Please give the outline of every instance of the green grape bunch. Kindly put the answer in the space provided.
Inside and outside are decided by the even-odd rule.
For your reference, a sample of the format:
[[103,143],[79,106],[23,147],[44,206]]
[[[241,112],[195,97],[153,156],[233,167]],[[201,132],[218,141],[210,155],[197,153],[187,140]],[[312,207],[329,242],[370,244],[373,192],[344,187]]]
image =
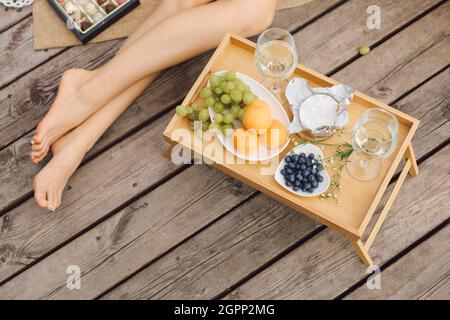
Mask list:
[[210,115],[208,109],[200,108],[196,103],[189,106],[177,106],[176,111],[181,118],[187,117],[190,121],[190,126],[192,129],[194,121],[201,121],[203,130],[210,130],[226,132],[230,129],[236,129],[233,124],[235,120],[242,120],[245,112],[244,107],[250,104],[257,98],[248,85],[236,76],[236,72],[232,71],[228,71],[223,76],[213,75],[209,78],[209,86],[202,89],[199,94],[208,108],[214,109],[215,115],[213,121],[210,121]]

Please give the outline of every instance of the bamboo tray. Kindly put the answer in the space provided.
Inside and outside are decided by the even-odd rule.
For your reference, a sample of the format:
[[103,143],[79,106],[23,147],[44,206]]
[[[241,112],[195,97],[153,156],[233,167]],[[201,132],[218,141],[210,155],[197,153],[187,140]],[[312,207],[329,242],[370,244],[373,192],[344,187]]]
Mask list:
[[[339,204],[332,200],[320,200],[319,197],[303,198],[289,192],[276,183],[273,175],[262,175],[260,170],[267,170],[271,164],[265,163],[249,163],[229,164],[209,153],[205,153],[208,144],[198,145],[174,138],[173,134],[180,128],[189,128],[186,120],[174,115],[164,133],[164,137],[170,145],[166,153],[168,157],[175,145],[179,144],[210,161],[217,168],[248,185],[289,206],[317,221],[342,233],[350,239],[356,252],[363,261],[368,266],[373,264],[368,251],[388,212],[408,172],[414,176],[419,173],[411,144],[411,139],[419,124],[418,120],[361,93],[356,92],[353,102],[349,107],[350,125],[346,128],[351,128],[363,112],[369,108],[383,108],[396,115],[399,122],[398,141],[396,149],[389,158],[383,160],[382,173],[375,180],[368,182],[360,182],[352,179],[344,169],[341,180],[342,190],[340,195],[341,203]],[[202,103],[197,94],[206,84],[210,74],[223,70],[233,70],[247,75],[258,81],[262,81],[262,76],[257,72],[253,61],[255,46],[253,42],[236,35],[228,34],[221,43],[190,91],[182,104],[186,105],[194,102]],[[394,188],[364,245],[361,239],[391,179],[404,158],[406,162]],[[326,87],[336,85],[336,81],[299,64],[292,77],[301,77],[309,81],[312,87]],[[335,136],[329,139],[329,143],[351,142],[351,135]],[[332,151],[329,147],[324,149],[325,157],[329,156]],[[292,116],[286,102],[284,106],[290,116]],[[294,145],[289,145],[283,154],[290,150]],[[191,132],[192,142],[195,135]]]

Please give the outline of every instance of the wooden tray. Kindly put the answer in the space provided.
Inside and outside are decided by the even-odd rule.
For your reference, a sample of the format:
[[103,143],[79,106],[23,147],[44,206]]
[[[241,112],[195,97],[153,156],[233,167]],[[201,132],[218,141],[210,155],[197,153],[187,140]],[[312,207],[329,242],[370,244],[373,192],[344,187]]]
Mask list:
[[[170,144],[169,151],[178,143],[213,162],[215,167],[248,185],[293,208],[317,221],[341,232],[350,239],[357,253],[367,266],[372,264],[368,251],[409,170],[412,175],[416,175],[418,171],[411,144],[412,137],[418,126],[418,120],[361,93],[356,92],[353,102],[349,107],[350,123],[346,131],[348,131],[364,111],[370,108],[383,108],[396,115],[399,122],[398,143],[394,153],[382,163],[382,172],[377,179],[369,182],[360,182],[352,179],[344,169],[341,183],[342,187],[339,204],[332,200],[321,200],[317,197],[311,198],[303,198],[291,193],[279,186],[272,175],[261,175],[259,170],[270,167],[269,163],[252,163],[228,164],[204,152],[208,144],[198,146],[171,138],[176,129],[189,127],[187,121],[174,115],[164,133],[164,137]],[[256,45],[250,41],[239,36],[229,34],[223,40],[188,94],[183,104],[187,105],[193,102],[202,103],[201,99],[197,95],[207,82],[209,74],[223,70],[233,70],[245,74],[260,82],[262,77],[255,68],[253,59]],[[361,239],[390,181],[403,158],[407,158],[406,163],[394,189],[387,203],[370,234],[366,244],[361,243]],[[336,85],[337,82],[306,67],[298,65],[292,77],[301,77],[309,81],[313,87],[326,87]],[[328,140],[330,143],[351,142],[351,135],[344,134],[339,137],[335,136]],[[325,148],[324,153],[327,157],[334,151],[330,148]],[[292,116],[286,102],[284,106],[290,116]],[[290,145],[285,151],[289,151],[294,145]]]

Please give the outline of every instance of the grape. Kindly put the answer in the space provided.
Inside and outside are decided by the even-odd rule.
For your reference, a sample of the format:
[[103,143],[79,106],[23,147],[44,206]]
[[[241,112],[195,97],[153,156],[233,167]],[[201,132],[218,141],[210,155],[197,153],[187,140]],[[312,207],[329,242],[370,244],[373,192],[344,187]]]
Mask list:
[[203,122],[207,122],[209,119],[209,113],[208,109],[203,109],[199,112],[198,119]]
[[245,105],[251,104],[255,99],[255,96],[250,92],[246,92],[243,98],[243,101]]
[[222,126],[222,132],[227,135],[231,135],[234,129],[233,125],[231,124],[226,124]]
[[195,103],[191,105],[192,110],[195,112],[199,112],[203,109],[197,104]]
[[227,104],[231,103],[231,99],[230,95],[226,94],[223,94],[221,97],[221,101],[223,104]]
[[235,89],[235,84],[233,82],[227,81],[229,82],[224,82],[222,85],[223,92],[228,93],[228,94],[233,90]]
[[245,93],[245,86],[242,82],[238,82],[236,85],[236,89],[234,90],[237,90],[241,92],[241,93]]
[[211,96],[212,94],[212,92],[210,88],[204,88],[200,91],[200,95],[202,98],[206,98]]
[[359,48],[359,51],[361,55],[365,56],[369,54],[371,50],[369,46],[363,46]]
[[223,92],[222,88],[219,86],[217,86],[214,90],[214,92],[218,95],[222,94]]
[[244,117],[245,111],[242,107],[239,111],[238,116],[241,121],[242,121],[243,117]]
[[207,98],[206,97],[205,102],[208,107],[212,107],[214,106],[216,102],[214,97],[211,96]]
[[233,115],[230,113],[226,113],[228,114],[224,114],[223,118],[223,122],[226,124],[231,124],[234,119]]
[[187,114],[189,115],[193,113],[193,111],[192,107],[188,106],[187,105],[186,110]]
[[219,113],[217,113],[214,118],[214,122],[218,124],[222,123],[223,122],[223,118],[224,118],[223,114]]
[[176,107],[176,113],[182,118],[183,118],[187,115],[187,111],[185,107],[181,105],[180,105]]
[[221,102],[219,101],[215,103],[214,107],[214,111],[217,113],[222,113],[224,110],[224,104]]
[[232,71],[228,71],[225,75],[225,79],[231,81],[236,79],[236,72]]
[[233,104],[230,111],[231,111],[231,113],[236,120],[239,116],[239,113],[241,109],[240,105],[236,104]]
[[227,108],[228,109],[224,109],[223,113],[224,115],[229,114],[231,114],[231,110]]
[[240,102],[242,101],[243,96],[241,92],[242,91],[240,91],[236,89],[235,89],[231,91],[230,95],[232,100],[239,103]]
[[210,84],[212,87],[216,87],[218,86],[220,82],[220,78],[216,75],[212,75],[210,78]]
[[204,131],[208,130],[209,126],[209,123],[207,122],[202,122],[202,130]]
[[222,128],[221,125],[217,123],[213,123],[209,124],[209,130],[214,131],[218,131],[220,130],[221,132]]

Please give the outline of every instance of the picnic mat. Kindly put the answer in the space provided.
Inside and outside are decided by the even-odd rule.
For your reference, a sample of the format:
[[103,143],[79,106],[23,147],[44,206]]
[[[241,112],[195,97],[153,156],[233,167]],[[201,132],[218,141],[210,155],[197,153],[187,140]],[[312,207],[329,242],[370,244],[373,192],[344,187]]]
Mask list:
[[[74,34],[66,27],[64,22],[51,7],[46,0],[38,0],[33,3],[33,16],[34,46],[35,50],[59,47],[67,47],[81,44]],[[150,14],[157,5],[160,0],[141,0],[141,5],[134,9],[124,17],[119,20],[96,37],[89,42],[93,43],[115,39],[124,38],[130,35]],[[278,0],[277,10],[289,8],[305,4],[314,0]]]

